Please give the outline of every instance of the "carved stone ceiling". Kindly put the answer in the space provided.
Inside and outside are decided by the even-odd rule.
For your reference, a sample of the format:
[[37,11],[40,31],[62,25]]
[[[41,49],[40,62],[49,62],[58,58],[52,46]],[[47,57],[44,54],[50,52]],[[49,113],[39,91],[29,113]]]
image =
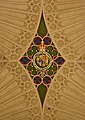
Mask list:
[[0,120],[85,120],[85,0],[0,0]]

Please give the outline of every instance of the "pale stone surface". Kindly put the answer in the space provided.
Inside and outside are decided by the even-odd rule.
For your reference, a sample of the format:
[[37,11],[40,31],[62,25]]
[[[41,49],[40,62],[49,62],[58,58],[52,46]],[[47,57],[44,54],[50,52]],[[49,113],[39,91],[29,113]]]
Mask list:
[[[85,0],[0,0],[0,120],[85,120],[85,63],[85,28],[84,30],[85,24]],[[19,62],[20,57],[25,53],[33,39],[37,30],[40,20],[42,9],[43,11],[44,17],[48,31],[56,47],[65,59],[66,61],[59,71],[55,76],[48,91],[44,104],[43,109],[42,108],[38,94],[33,82],[31,78],[28,73]]]

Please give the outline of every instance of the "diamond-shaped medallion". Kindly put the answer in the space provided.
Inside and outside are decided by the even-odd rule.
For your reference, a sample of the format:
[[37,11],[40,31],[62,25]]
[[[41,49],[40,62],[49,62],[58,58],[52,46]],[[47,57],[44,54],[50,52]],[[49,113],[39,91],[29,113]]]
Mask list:
[[64,59],[58,51],[49,35],[47,31],[43,16],[44,15],[42,15],[39,27],[37,33],[37,34],[34,39],[30,46],[26,52],[20,60],[20,61],[27,70],[29,73],[34,82],[34,83],[37,88],[41,101],[41,102],[43,106],[44,99],[49,86],[54,76],[60,68],[65,61]]

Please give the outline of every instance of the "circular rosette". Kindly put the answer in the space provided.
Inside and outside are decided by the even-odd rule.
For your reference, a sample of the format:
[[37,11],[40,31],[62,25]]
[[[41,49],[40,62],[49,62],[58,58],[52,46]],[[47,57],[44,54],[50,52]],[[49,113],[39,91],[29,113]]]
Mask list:
[[37,75],[37,76],[34,77],[34,83],[36,84],[40,84],[42,82],[42,78],[41,77]]
[[36,69],[43,71],[48,69],[51,65],[52,61],[51,55],[50,54],[46,52],[41,51],[37,53],[36,53],[33,58],[33,65],[34,65]]
[[34,40],[34,44],[36,45],[40,45],[42,41],[43,40],[39,37],[35,37]]
[[51,43],[51,38],[49,37],[45,37],[43,40],[44,44],[46,45],[50,45]]
[[51,82],[51,77],[47,76],[46,75],[43,79],[43,83],[46,84],[50,84]]

